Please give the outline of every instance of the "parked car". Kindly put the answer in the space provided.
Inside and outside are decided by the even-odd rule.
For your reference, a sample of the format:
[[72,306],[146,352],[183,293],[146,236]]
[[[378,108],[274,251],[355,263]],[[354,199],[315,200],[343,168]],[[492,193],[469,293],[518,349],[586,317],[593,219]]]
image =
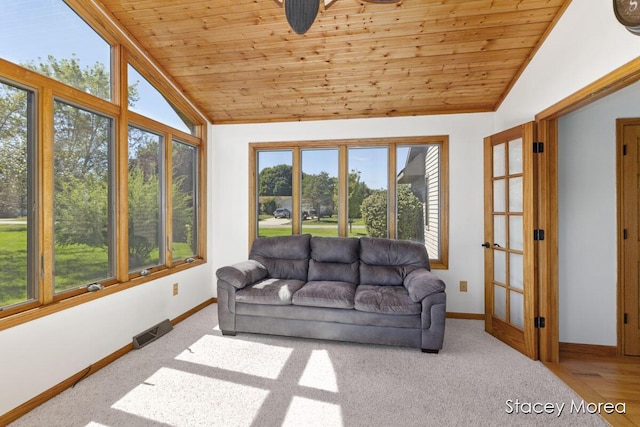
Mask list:
[[279,208],[274,211],[274,217],[277,218],[289,218],[291,217],[291,213],[288,209],[284,208]]

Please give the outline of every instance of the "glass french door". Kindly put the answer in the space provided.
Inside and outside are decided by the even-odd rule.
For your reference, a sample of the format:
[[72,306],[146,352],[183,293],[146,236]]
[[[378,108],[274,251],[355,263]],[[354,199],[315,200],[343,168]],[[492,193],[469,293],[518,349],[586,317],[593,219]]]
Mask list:
[[484,142],[485,206],[485,241],[482,245],[485,253],[485,330],[489,333],[526,355],[534,359],[538,357],[538,338],[534,323],[536,308],[536,286],[534,248],[534,171],[533,158],[534,128],[533,123],[528,123],[486,138]]

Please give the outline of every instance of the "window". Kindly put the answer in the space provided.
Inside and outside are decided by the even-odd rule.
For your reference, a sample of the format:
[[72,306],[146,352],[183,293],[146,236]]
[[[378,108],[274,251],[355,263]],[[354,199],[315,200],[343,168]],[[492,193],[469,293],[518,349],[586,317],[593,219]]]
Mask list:
[[172,151],[172,204],[173,260],[183,260],[197,255],[198,241],[197,197],[198,193],[198,169],[197,165],[198,155],[198,148],[174,139]]
[[129,91],[129,103],[131,110],[190,134],[195,131],[195,124],[190,120],[174,106],[146,79],[133,67],[129,64],[128,68],[129,86],[134,89]]
[[[252,194],[250,233],[251,239],[264,236],[305,233],[319,236],[388,237],[425,243],[433,268],[447,268],[448,262],[448,136],[431,136],[427,137],[393,138],[370,140],[347,140],[289,143],[251,143],[250,158],[251,169],[256,171],[250,190]],[[283,196],[276,196],[277,182],[283,190]],[[286,218],[280,216],[278,209],[286,209]],[[270,224],[279,227],[276,233]]]
[[292,150],[276,150],[272,151],[257,151],[257,161],[256,165],[257,175],[257,192],[256,196],[257,216],[257,234],[261,237],[288,235],[292,234],[292,213],[293,209],[292,170]]
[[152,132],[141,129],[134,126],[129,126],[128,201],[129,271],[137,271],[154,267],[164,262],[164,234],[165,224],[163,214],[163,186],[162,157],[164,150],[164,141],[163,137]]
[[302,171],[301,180],[301,208],[302,232],[324,237],[338,236],[338,211],[339,201],[337,197],[338,181],[338,149],[302,149],[301,154]]
[[0,307],[15,305],[36,299],[37,297],[32,265],[35,251],[35,223],[31,210],[33,195],[35,190],[32,177],[34,160],[33,119],[33,92],[5,84],[0,82]]
[[113,218],[111,214],[113,203],[110,197],[113,193],[112,176],[112,119],[59,101],[54,101],[54,143],[53,147],[54,195],[54,255],[55,289],[56,293],[107,279],[114,276],[113,265]]
[[[204,138],[206,120],[169,83],[152,64],[146,64],[142,52],[128,41],[118,39],[122,33],[106,20],[97,19],[102,12],[90,2],[74,2],[78,15],[63,1],[6,0],[0,3],[0,151],[0,330],[51,313],[202,263],[206,249],[201,224],[207,213],[199,202],[202,198]],[[84,14],[107,25],[99,34],[79,17]],[[151,79],[143,79],[132,66],[122,66],[129,59]],[[93,289],[110,289],[103,294],[88,295]],[[149,81],[157,83],[164,91],[157,90]],[[66,304],[53,304],[64,299]]]
[[31,0],[3,0],[0,4],[0,57],[34,70],[47,76],[103,99],[111,100],[111,46],[89,26],[85,24],[79,16],[61,0],[53,1]]

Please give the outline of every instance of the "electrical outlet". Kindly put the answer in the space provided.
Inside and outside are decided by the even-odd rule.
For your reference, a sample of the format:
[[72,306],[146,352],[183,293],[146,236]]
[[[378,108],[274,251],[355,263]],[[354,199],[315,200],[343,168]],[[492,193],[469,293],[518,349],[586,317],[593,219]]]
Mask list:
[[178,283],[174,283],[173,286],[173,296],[179,295],[178,294],[179,289],[178,287]]
[[459,285],[460,289],[460,292],[467,292],[468,288],[468,282],[466,281],[460,281]]

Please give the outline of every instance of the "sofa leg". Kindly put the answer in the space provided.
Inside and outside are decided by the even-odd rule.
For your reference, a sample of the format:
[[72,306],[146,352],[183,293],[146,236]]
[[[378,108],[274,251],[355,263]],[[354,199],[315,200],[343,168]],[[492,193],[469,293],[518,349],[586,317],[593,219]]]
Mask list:
[[221,330],[222,334],[222,335],[227,336],[236,336],[236,332],[234,331],[229,331]]
[[439,350],[426,349],[422,349],[420,350],[424,353],[433,354],[438,354],[439,352]]

